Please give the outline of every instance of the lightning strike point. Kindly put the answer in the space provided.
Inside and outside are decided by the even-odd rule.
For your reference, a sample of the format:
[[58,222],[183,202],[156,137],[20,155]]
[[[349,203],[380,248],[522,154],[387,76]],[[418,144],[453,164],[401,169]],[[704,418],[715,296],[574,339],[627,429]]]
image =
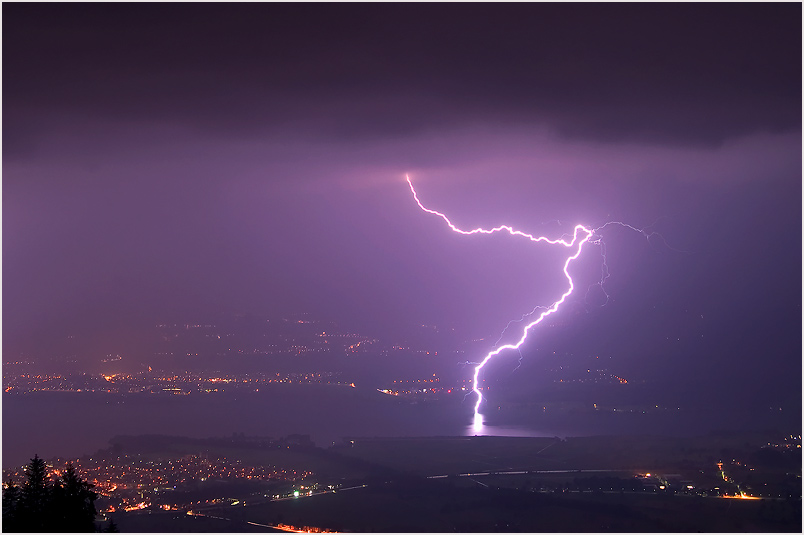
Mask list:
[[477,432],[478,432],[482,431],[483,427],[483,418],[482,414],[476,411],[474,414],[473,426],[473,430]]

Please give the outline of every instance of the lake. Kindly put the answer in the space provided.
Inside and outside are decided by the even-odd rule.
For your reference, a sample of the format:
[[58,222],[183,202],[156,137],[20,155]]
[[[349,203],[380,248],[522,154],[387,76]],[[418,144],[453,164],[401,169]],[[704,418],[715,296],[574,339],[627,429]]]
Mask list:
[[783,421],[773,414],[748,417],[744,414],[732,415],[731,419],[704,411],[670,411],[664,414],[583,413],[567,415],[522,414],[495,421],[495,413],[489,412],[483,430],[472,429],[473,400],[457,396],[440,401],[414,404],[371,390],[338,385],[273,385],[258,392],[231,392],[182,395],[115,394],[83,392],[37,392],[26,394],[3,394],[2,461],[4,469],[25,464],[32,456],[73,458],[108,447],[108,440],[117,435],[162,434],[203,438],[243,433],[247,435],[279,437],[294,433],[309,434],[318,447],[326,447],[347,437],[458,436],[474,434],[508,436],[576,436],[610,434],[650,434],[683,435],[703,434],[718,429],[745,430],[750,419],[754,427],[799,433],[801,429],[787,430]]

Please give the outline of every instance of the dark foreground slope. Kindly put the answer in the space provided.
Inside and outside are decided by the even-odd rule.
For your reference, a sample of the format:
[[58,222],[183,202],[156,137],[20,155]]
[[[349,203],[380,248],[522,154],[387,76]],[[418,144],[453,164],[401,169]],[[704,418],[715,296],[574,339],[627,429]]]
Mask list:
[[315,526],[340,531],[370,532],[489,532],[493,531],[540,532],[801,532],[801,501],[776,501],[728,499],[618,492],[584,492],[542,493],[519,489],[487,487],[470,482],[473,486],[454,480],[409,480],[371,486],[351,492],[322,495],[286,502],[274,502],[257,506],[215,511],[233,520],[277,523],[282,522],[297,526]]
[[89,475],[97,473],[99,489],[110,495],[98,500],[104,513],[125,532],[241,532],[289,530],[364,532],[461,532],[484,531],[559,532],[801,532],[801,458],[800,435],[765,433],[716,434],[696,437],[612,436],[562,438],[492,437],[350,438],[331,448],[317,448],[301,435],[279,439],[238,436],[204,439],[163,436],[115,437],[112,447],[79,464]]

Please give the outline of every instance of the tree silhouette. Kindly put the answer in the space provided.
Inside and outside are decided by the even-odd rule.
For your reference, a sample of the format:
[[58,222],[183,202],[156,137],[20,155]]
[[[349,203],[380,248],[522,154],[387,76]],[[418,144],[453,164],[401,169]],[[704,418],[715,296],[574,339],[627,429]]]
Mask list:
[[3,530],[9,532],[94,532],[96,511],[94,504],[97,494],[91,490],[92,486],[77,475],[72,464],[68,463],[67,468],[59,480],[50,483],[45,462],[36,454],[26,469],[26,481],[21,488],[11,482],[3,487]]
[[21,488],[12,481],[3,487],[2,500],[2,518],[5,531],[19,531],[18,527],[20,512],[20,505],[22,497]]
[[26,472],[27,480],[22,489],[21,512],[20,516],[27,527],[26,531],[45,531],[45,525],[47,521],[46,511],[50,496],[50,489],[47,484],[47,474],[45,461],[35,455],[28,467]]
[[80,479],[75,472],[72,463],[68,463],[66,470],[62,475],[62,482],[53,486],[53,513],[57,517],[58,531],[69,532],[80,532],[93,531],[95,527],[94,522],[96,511],[94,504],[96,494],[90,490],[92,485]]

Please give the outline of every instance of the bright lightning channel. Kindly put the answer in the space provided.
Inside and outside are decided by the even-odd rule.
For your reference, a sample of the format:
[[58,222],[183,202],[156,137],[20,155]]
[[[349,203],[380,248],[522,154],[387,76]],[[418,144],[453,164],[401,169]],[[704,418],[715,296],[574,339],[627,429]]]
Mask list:
[[[479,381],[479,374],[488,361],[506,349],[518,350],[526,340],[530,330],[548,316],[558,310],[561,305],[574,290],[574,283],[568,271],[570,264],[580,256],[584,245],[588,243],[598,229],[589,229],[582,225],[576,225],[571,241],[560,239],[552,240],[543,236],[536,237],[506,225],[501,225],[491,229],[478,228],[467,231],[456,227],[445,214],[426,207],[420,201],[410,178],[406,174],[406,179],[415,200],[421,210],[440,217],[445,221],[452,231],[465,235],[480,234],[491,234],[496,232],[505,231],[512,235],[524,237],[534,242],[544,242],[554,245],[561,245],[574,251],[564,262],[563,271],[568,283],[568,288],[552,306],[546,308],[532,321],[523,328],[522,335],[516,343],[511,343],[498,346],[488,353],[475,368],[473,376],[472,389],[476,394],[477,398],[474,408],[473,430],[478,431],[482,430],[483,424],[483,418],[479,410],[483,400],[483,395],[478,387]],[[618,222],[612,222],[605,225],[613,224],[622,225],[644,234],[644,231]],[[604,270],[602,283],[608,275]]]

